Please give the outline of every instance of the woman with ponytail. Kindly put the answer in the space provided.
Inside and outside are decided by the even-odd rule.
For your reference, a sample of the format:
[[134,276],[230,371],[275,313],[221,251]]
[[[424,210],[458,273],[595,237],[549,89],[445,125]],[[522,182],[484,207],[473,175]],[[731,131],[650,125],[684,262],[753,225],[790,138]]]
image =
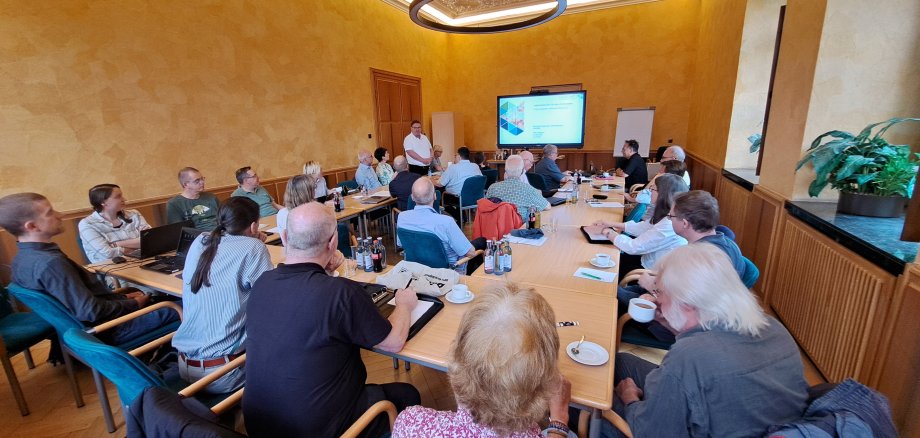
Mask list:
[[[243,197],[231,197],[218,209],[218,226],[210,233],[203,233],[193,242],[186,259],[183,274],[183,298],[184,318],[171,343],[179,352],[179,369],[181,377],[188,382],[193,382],[207,375],[245,352],[246,330],[246,308],[252,286],[262,273],[273,268],[268,250],[260,239],[259,224],[259,207],[253,200]],[[210,384],[204,391],[216,394],[230,392],[242,386],[245,380],[244,369],[238,368]]]
[[90,263],[96,263],[113,258],[140,247],[140,232],[151,227],[137,210],[125,209],[126,201],[119,186],[114,184],[99,184],[89,190],[89,202],[95,212],[80,221],[78,227],[84,253]]

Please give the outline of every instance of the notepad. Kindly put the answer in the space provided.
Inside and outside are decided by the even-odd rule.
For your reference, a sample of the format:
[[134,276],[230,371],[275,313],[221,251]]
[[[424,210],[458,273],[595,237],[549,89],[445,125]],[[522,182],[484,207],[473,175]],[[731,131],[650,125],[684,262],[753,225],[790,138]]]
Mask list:
[[541,246],[545,243],[547,239],[545,235],[538,239],[529,239],[520,237],[516,237],[509,234],[503,236],[511,243],[528,245],[533,246]]
[[618,273],[607,272],[595,269],[580,267],[575,272],[573,276],[580,278],[608,283],[613,283],[616,279]]
[[[411,314],[411,321],[410,325],[414,324],[435,304],[430,301],[419,300],[416,306],[413,310]],[[396,306],[396,299],[392,298],[387,304],[394,306]]]

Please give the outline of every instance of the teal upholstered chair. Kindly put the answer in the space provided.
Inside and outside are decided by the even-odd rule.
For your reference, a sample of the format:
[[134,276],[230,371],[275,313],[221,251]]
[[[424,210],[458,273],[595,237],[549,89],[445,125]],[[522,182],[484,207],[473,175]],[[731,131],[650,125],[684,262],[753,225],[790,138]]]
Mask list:
[[477,208],[477,202],[484,197],[486,178],[485,176],[472,176],[464,180],[456,206],[460,212],[460,226],[462,230],[464,219],[464,212]]
[[[57,332],[59,338],[66,332],[71,329],[96,333],[109,329],[124,321],[162,308],[169,307],[180,309],[177,304],[169,302],[158,303],[112,321],[107,322],[95,327],[87,327],[80,321],[54,297],[45,293],[25,288],[11,282],[8,287],[13,296],[23,303],[44,320],[52,325]],[[114,346],[124,350],[135,349],[153,340],[175,331],[180,324],[176,322],[125,343]],[[104,384],[98,371],[93,367],[94,378],[107,427],[110,433],[115,431],[114,421],[106,394]],[[71,380],[71,386],[78,408],[84,405],[80,389],[74,377],[72,362],[68,351],[62,340],[62,345],[65,367]]]
[[643,216],[647,210],[648,204],[639,203],[641,204],[636,204],[634,208],[624,217],[624,222],[640,222]]
[[759,278],[760,272],[756,265],[749,259],[743,256],[743,260],[745,264],[745,270],[743,275],[741,279],[744,284],[748,289],[752,288]]
[[481,253],[481,249],[477,251],[472,257],[463,257],[459,259],[452,265],[449,263],[446,251],[440,239],[436,235],[427,232],[410,230],[402,228],[398,228],[397,233],[399,240],[402,245],[405,252],[405,260],[422,264],[429,267],[436,268],[445,268],[452,269],[467,262],[473,257]]
[[498,180],[498,169],[482,169],[481,171],[482,175],[486,177],[485,189],[487,190],[490,186]]
[[347,180],[342,182],[338,184],[338,187],[342,188],[344,193],[347,188],[348,193],[349,192],[353,192],[359,189],[359,186],[356,180],[352,179],[351,180]]
[[[126,409],[148,387],[161,387],[170,389],[184,396],[190,396],[196,393],[218,378],[245,363],[245,355],[240,356],[213,373],[190,385],[181,378],[177,371],[162,377],[152,372],[147,366],[128,351],[104,343],[94,336],[79,329],[71,328],[66,331],[63,337],[64,344],[74,355],[110,380],[116,386],[122,404]],[[222,411],[236,404],[242,396],[242,391],[238,391],[227,401],[229,394],[205,395],[195,398],[215,410],[215,405],[221,405],[216,409]],[[171,336],[165,336],[148,344],[145,349],[149,351],[160,345],[170,342]]]
[[29,369],[35,368],[29,348],[46,339],[50,339],[55,336],[54,328],[34,312],[16,312],[11,304],[7,290],[0,285],[0,359],[15,399],[19,407],[22,416],[29,415],[29,410],[21,388],[9,358],[23,352],[25,361]]

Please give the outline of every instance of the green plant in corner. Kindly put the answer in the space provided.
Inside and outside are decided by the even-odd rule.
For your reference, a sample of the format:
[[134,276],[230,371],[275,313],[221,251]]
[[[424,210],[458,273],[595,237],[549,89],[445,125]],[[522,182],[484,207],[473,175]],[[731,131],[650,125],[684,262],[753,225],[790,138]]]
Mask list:
[[[916,175],[920,154],[911,154],[909,145],[891,145],[882,137],[889,128],[905,121],[920,121],[920,118],[894,118],[889,120],[868,125],[858,135],[836,130],[827,132],[817,137],[796,166],[797,171],[809,162],[813,165],[816,175],[815,180],[809,185],[809,196],[816,197],[829,184],[835,189],[846,192],[884,196],[910,196]],[[875,134],[871,133],[876,127],[880,127]]]

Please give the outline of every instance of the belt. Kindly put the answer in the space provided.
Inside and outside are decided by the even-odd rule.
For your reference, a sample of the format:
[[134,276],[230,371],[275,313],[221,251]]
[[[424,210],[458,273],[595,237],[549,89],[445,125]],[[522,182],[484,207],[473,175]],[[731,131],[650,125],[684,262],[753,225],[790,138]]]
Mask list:
[[180,353],[180,355],[187,365],[194,367],[207,368],[225,364],[239,357],[244,353],[229,355],[213,359],[205,360],[199,360],[189,359],[184,353]]

